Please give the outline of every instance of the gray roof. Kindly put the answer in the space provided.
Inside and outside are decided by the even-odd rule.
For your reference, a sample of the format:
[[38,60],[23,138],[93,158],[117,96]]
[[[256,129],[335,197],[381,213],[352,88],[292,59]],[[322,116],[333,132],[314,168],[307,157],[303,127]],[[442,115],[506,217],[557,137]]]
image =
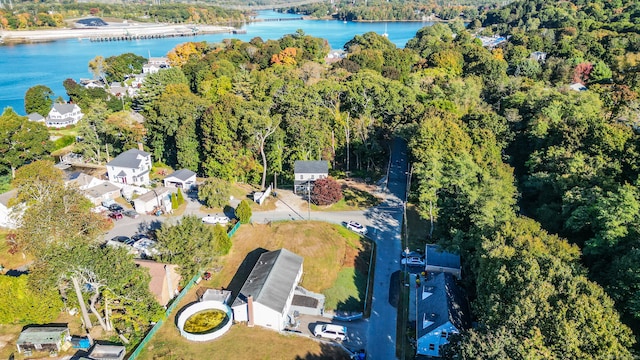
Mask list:
[[95,178],[93,176],[89,175],[86,174],[79,171],[75,171],[67,175],[67,180],[68,182],[72,182],[78,185],[79,186],[87,185],[91,183]]
[[188,169],[181,169],[179,170],[174,172],[168,176],[166,177],[169,178],[173,177],[180,180],[185,181],[192,177],[196,175],[196,173]]
[[[417,337],[418,339],[436,329],[444,324],[448,321],[460,331],[469,327],[470,321],[470,310],[461,289],[456,285],[454,276],[448,273],[431,273],[426,281],[423,282],[417,292],[418,303],[417,320]],[[434,322],[427,327],[423,327],[423,320]],[[424,297],[429,292],[431,295]]]
[[94,199],[99,198],[106,194],[112,193],[121,189],[110,182],[106,181],[101,184],[95,186],[84,190],[85,194]]
[[296,174],[311,173],[315,174],[320,173],[328,173],[328,162],[323,160],[315,161],[309,161],[297,160],[294,164],[294,173]]
[[55,344],[60,342],[62,334],[67,333],[67,335],[69,330],[67,326],[37,326],[28,328],[22,331],[17,341],[17,345],[36,344]]
[[166,194],[171,193],[173,189],[165,187],[159,186],[150,191],[147,192],[141,195],[135,199],[141,201],[148,202],[152,200],[156,201],[156,193],[158,198],[162,199]]
[[45,119],[43,116],[38,113],[34,113],[36,112],[29,114],[28,113],[27,117],[29,120],[39,122],[44,121]]
[[146,157],[151,154],[137,149],[129,149],[119,155],[107,164],[109,166],[114,166],[127,168],[138,169],[142,161],[142,158]]
[[75,104],[69,104],[55,103],[53,106],[54,109],[59,113],[63,115],[66,114],[73,112],[74,108],[77,105]]
[[10,191],[0,194],[0,204],[1,204],[8,208],[9,206],[9,201],[17,196],[17,190],[15,189],[10,190]]
[[96,344],[91,351],[88,356],[92,359],[97,360],[118,360],[123,359],[126,353],[126,349],[125,346],[117,345],[106,345]]
[[282,313],[286,305],[287,299],[296,286],[296,277],[302,266],[303,261],[302,257],[283,248],[279,250],[267,252],[261,255],[240,291],[233,305],[237,305],[246,302],[248,296],[253,296],[255,302],[259,303],[269,308]]
[[456,269],[461,270],[461,265],[460,256],[455,254],[444,251],[437,245],[426,245],[425,257],[425,261],[427,266],[434,266],[438,267]]

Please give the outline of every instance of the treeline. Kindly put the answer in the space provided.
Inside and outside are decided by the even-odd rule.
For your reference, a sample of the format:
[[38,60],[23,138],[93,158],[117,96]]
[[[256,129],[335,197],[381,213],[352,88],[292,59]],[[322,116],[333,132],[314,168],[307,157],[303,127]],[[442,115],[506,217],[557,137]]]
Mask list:
[[200,5],[196,6],[178,3],[153,5],[145,5],[133,3],[119,4],[97,3],[38,3],[17,3],[13,8],[5,7],[0,7],[0,23],[4,29],[16,29],[51,28],[68,26],[65,20],[89,16],[123,19],[144,22],[214,24],[232,21],[243,21],[246,17],[241,11],[226,9],[212,5]]
[[461,18],[469,20],[478,17],[480,7],[495,5],[496,1],[454,1],[445,3],[434,1],[391,1],[371,0],[355,2],[343,0],[335,3],[321,2],[290,7],[284,11],[292,13],[303,14],[317,18],[325,18],[329,17],[351,21],[382,21],[386,20],[397,21],[422,21],[430,19],[433,14],[439,19],[446,20]]

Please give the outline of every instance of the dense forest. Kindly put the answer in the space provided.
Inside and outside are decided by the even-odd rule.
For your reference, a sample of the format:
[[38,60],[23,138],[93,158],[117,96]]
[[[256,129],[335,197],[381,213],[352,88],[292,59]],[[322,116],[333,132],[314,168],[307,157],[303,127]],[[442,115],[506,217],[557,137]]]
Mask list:
[[[640,48],[639,5],[632,1],[575,1],[549,2],[530,0],[482,13],[467,29],[461,21],[422,28],[403,50],[375,32],[356,36],[345,45],[346,58],[326,65],[327,43],[300,31],[277,40],[226,40],[220,44],[182,43],[168,54],[173,67],[149,76],[137,98],[112,101],[101,89],[88,91],[69,79],[65,84],[70,98],[87,111],[75,150],[101,164],[106,160],[105,147],[112,156],[143,141],[155,159],[176,168],[190,168],[205,177],[263,185],[275,174],[287,183],[295,160],[328,159],[336,177],[347,171],[365,177],[381,169],[388,154],[389,139],[399,135],[408,141],[413,172],[410,201],[416,204],[422,217],[434,221],[429,240],[461,253],[464,264],[464,281],[478,327],[462,334],[449,349],[451,357],[498,359],[552,358],[557,359],[629,359],[640,330],[640,243],[637,236],[640,225],[640,139],[637,134]],[[479,27],[508,36],[507,43],[489,50],[471,33]],[[114,56],[95,68],[101,76],[118,77],[124,59]],[[33,160],[4,156],[0,162],[7,172]],[[0,118],[15,125],[0,138],[11,139],[20,120],[8,110]],[[11,154],[16,142],[3,141],[0,150]],[[146,118],[142,124],[126,109],[134,108]],[[138,59],[125,53],[134,70]],[[574,90],[572,83],[583,85],[582,91]]]

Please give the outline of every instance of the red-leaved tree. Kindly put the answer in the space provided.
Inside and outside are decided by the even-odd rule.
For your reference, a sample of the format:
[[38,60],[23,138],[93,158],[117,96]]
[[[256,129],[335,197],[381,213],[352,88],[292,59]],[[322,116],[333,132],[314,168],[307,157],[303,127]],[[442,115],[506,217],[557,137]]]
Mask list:
[[589,80],[589,76],[593,70],[593,65],[590,63],[585,63],[587,62],[578,64],[574,70],[573,78],[573,82],[576,83],[586,84]]
[[335,180],[331,178],[323,178],[315,181],[313,189],[311,193],[311,201],[317,205],[330,205],[335,203],[342,199],[343,196],[340,184]]

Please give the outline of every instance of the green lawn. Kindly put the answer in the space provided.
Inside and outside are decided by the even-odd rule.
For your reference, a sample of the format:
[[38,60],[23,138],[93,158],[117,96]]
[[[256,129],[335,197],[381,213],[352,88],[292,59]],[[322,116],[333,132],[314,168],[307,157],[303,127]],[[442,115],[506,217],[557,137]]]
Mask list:
[[341,269],[333,286],[322,293],[326,296],[325,307],[328,310],[351,311],[363,311],[364,290],[366,287],[367,278],[354,268],[346,267]]

